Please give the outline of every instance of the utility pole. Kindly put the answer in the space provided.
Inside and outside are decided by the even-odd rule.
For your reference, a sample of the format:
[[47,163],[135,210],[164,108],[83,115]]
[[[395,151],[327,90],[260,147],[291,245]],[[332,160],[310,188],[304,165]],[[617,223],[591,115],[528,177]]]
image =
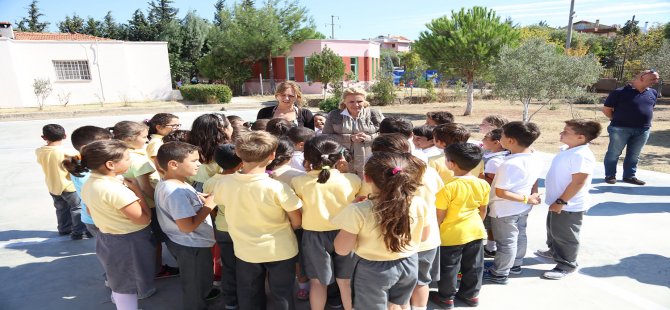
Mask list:
[[336,23],[335,25],[334,21],[336,17],[339,21],[339,16],[337,16],[331,15],[331,24],[326,24],[327,26],[331,26],[331,39],[335,39],[334,30]]
[[570,10],[569,17],[568,29],[566,43],[566,51],[570,48],[571,44],[572,30],[573,26],[574,6],[574,0],[571,0]]

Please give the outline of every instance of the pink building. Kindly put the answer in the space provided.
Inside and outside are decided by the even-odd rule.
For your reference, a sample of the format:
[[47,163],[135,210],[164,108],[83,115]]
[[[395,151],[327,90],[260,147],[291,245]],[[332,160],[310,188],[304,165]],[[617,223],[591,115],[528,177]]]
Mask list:
[[400,36],[393,36],[390,35],[386,36],[379,36],[372,40],[381,44],[381,48],[391,49],[400,52],[406,52],[410,51],[412,41],[406,37]]
[[[345,65],[345,73],[354,72],[354,78],[349,85],[365,88],[369,87],[374,81],[380,65],[380,43],[366,40],[307,40],[293,46],[290,52],[286,56],[273,57],[272,61],[276,83],[288,80],[296,81],[301,87],[302,92],[306,94],[321,94],[324,86],[319,82],[312,82],[305,73],[304,69],[312,54],[321,52],[326,46],[341,57]],[[267,94],[270,90],[270,85],[267,64],[260,62],[253,65],[252,70],[253,78],[245,83],[245,94],[261,94],[260,80],[262,75],[263,83],[263,92]]]

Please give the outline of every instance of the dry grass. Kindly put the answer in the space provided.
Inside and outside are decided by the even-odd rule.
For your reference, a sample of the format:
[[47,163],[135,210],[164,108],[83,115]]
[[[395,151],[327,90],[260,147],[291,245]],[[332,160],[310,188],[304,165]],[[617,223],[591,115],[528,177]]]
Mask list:
[[[397,105],[378,107],[387,116],[398,116],[410,119],[415,125],[424,124],[426,112],[444,110],[452,112],[455,116],[457,122],[464,124],[473,131],[473,138],[481,139],[482,135],[476,132],[481,121],[486,115],[499,114],[506,116],[510,120],[520,120],[522,115],[522,104],[499,100],[475,100],[473,112],[471,116],[462,116],[465,109],[465,102],[455,102],[403,105]],[[608,139],[606,128],[609,122],[605,116],[600,112],[601,105],[575,105],[572,114],[568,104],[557,104],[552,111],[546,107],[532,117],[531,121],[538,124],[541,129],[542,133],[533,146],[542,152],[556,153],[560,146],[559,135],[565,125],[563,121],[574,118],[586,118],[598,120],[603,126],[603,132],[601,136],[593,141],[591,147],[597,159],[602,160],[607,149]],[[652,131],[648,143],[643,149],[638,168],[661,172],[670,173],[670,100],[660,100],[655,109]],[[534,112],[540,105],[532,105],[530,112]]]

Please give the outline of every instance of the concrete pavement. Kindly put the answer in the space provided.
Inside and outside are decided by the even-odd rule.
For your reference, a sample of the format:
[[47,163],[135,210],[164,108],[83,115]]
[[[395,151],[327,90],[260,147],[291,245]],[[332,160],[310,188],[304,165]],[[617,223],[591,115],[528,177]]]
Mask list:
[[[546,205],[538,206],[531,212],[528,225],[529,244],[527,258],[521,275],[512,277],[508,286],[484,284],[480,297],[480,309],[670,309],[670,228],[670,175],[647,171],[638,171],[638,177],[648,182],[646,186],[640,187],[622,183],[610,185],[603,182],[603,166],[598,164],[591,192],[594,205],[585,218],[582,233],[581,267],[579,272],[559,281],[544,280],[539,278],[542,272],[552,268],[553,264],[531,254],[535,249],[544,248]],[[51,199],[44,184],[42,173],[34,158],[34,149],[42,145],[41,128],[46,123],[61,123],[68,133],[82,125],[110,126],[120,120],[143,120],[152,114],[122,115],[0,123],[0,160],[4,165],[0,173],[0,309],[115,309],[109,298],[110,291],[102,283],[102,270],[95,256],[93,240],[72,241],[55,233],[56,221]],[[181,299],[178,278],[157,281],[158,294],[139,302],[142,309],[177,309]],[[247,119],[254,119],[257,109],[229,110],[226,114],[235,114]],[[177,113],[186,127],[202,112]],[[548,170],[552,154],[542,154]],[[298,302],[298,309],[309,309],[306,302]]]

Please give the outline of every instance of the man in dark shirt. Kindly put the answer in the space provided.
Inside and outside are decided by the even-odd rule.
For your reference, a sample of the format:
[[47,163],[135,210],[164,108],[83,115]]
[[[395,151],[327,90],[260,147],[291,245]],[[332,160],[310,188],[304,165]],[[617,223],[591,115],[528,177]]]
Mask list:
[[646,183],[635,176],[640,153],[649,136],[653,111],[657,98],[657,91],[649,88],[659,80],[659,74],[653,70],[646,70],[637,74],[629,84],[612,92],[606,100],[602,112],[611,120],[608,130],[610,140],[604,160],[605,172],[605,181],[610,184],[616,184],[616,164],[625,146],[627,150],[623,164],[623,181],[631,184],[642,185]]

